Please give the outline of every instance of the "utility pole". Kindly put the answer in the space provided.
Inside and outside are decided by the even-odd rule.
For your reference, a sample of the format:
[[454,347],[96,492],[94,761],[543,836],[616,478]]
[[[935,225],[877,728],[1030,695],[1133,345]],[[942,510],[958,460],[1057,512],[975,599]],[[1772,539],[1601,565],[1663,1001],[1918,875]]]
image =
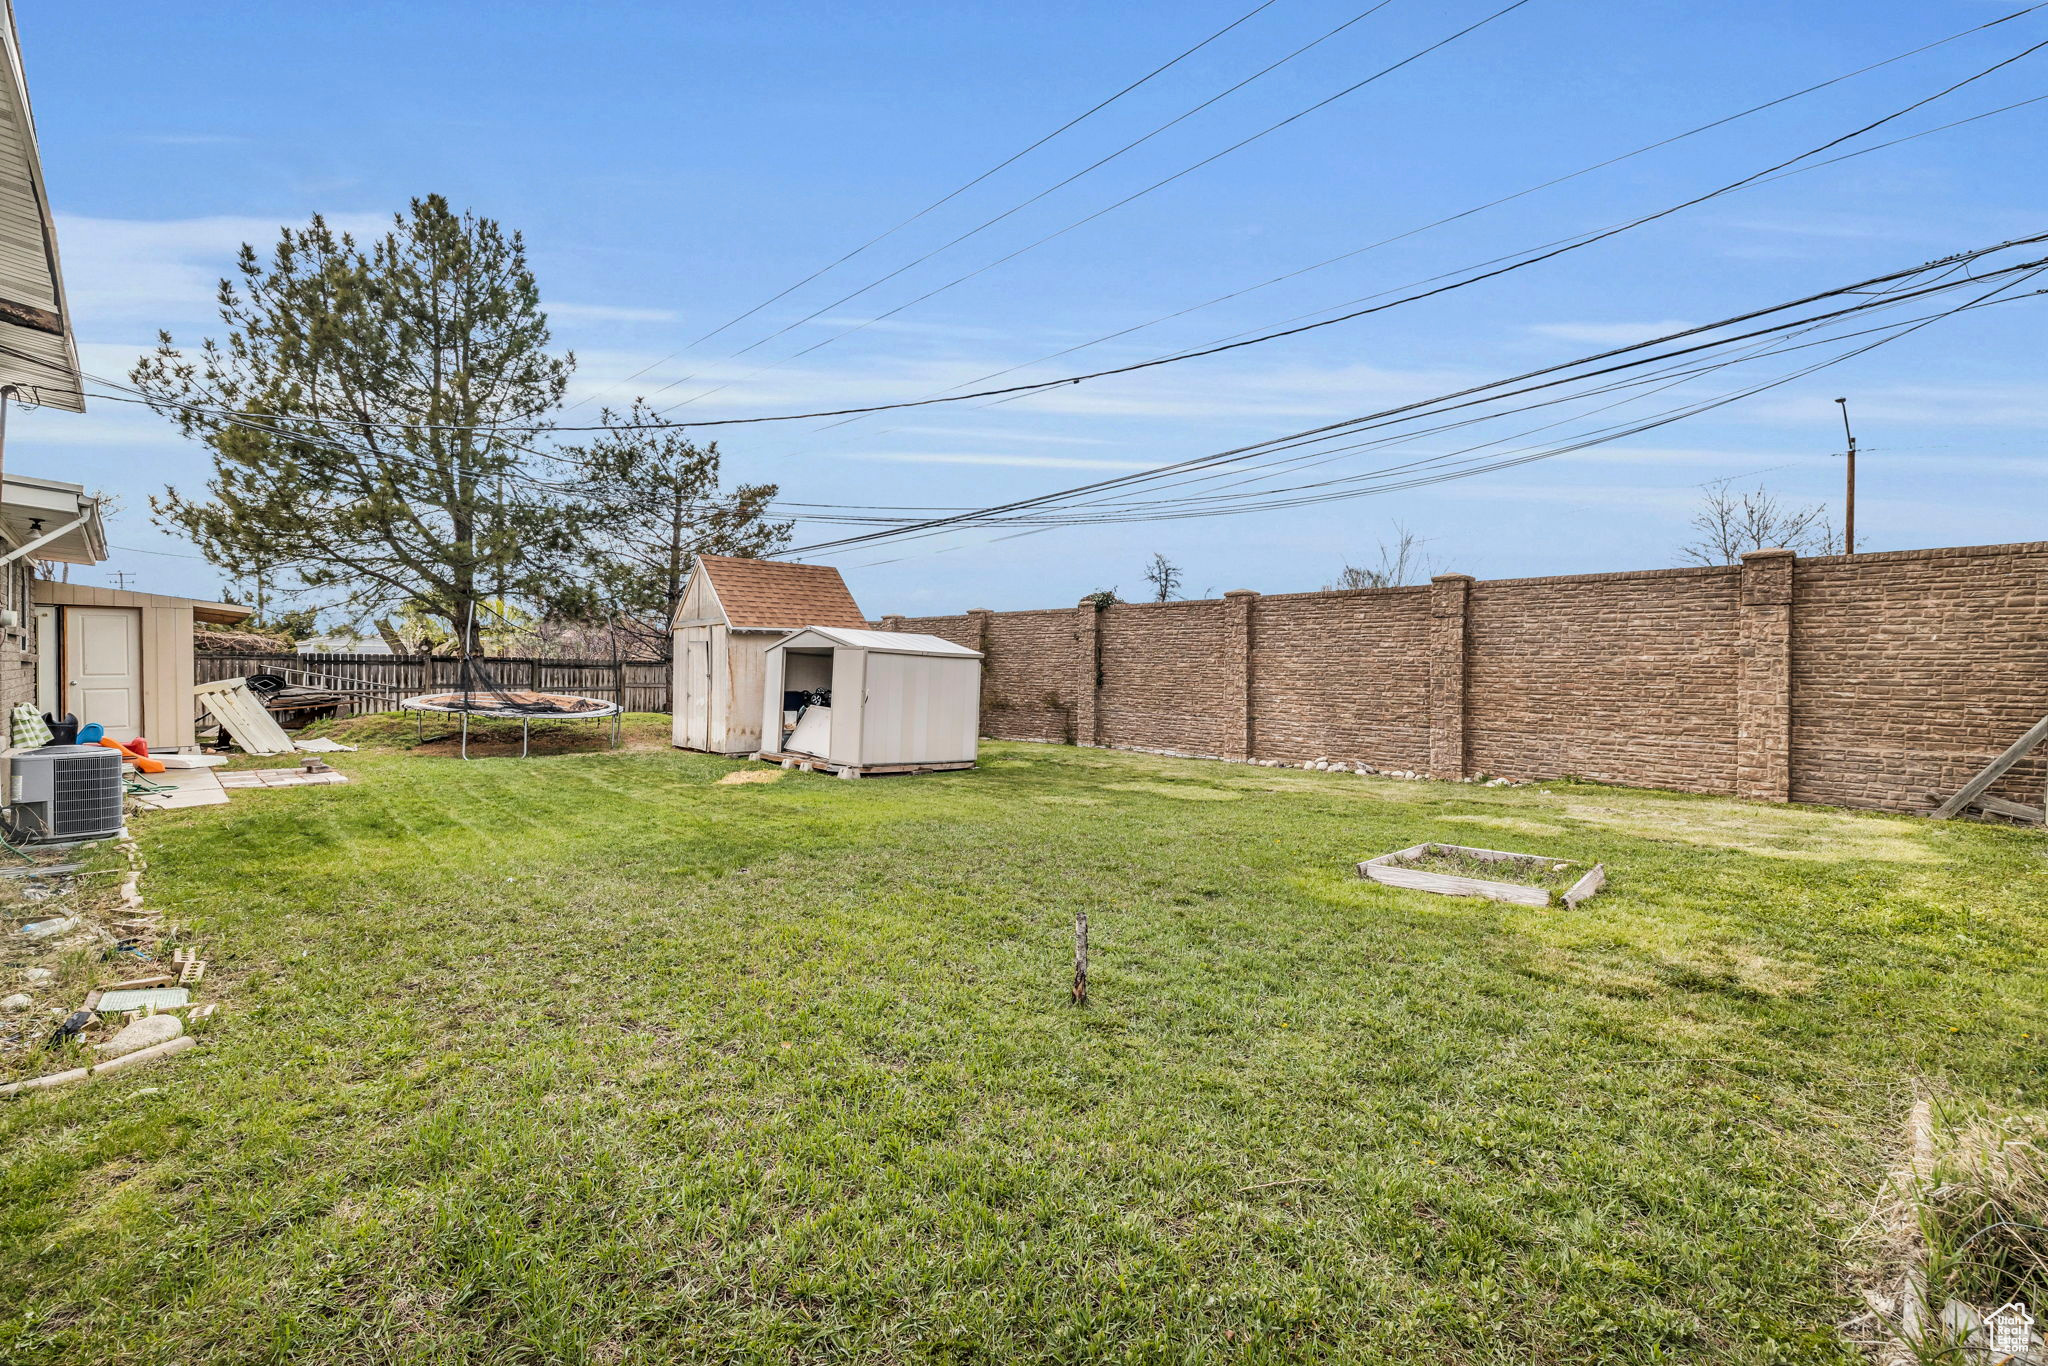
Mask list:
[[1846,441],[1846,490],[1843,543],[1845,554],[1855,554],[1855,517],[1857,444],[1849,419],[1846,397],[1838,397],[1834,401],[1840,406]]
[[111,571],[111,575],[115,578],[117,590],[126,590],[128,580],[133,574],[129,571]]

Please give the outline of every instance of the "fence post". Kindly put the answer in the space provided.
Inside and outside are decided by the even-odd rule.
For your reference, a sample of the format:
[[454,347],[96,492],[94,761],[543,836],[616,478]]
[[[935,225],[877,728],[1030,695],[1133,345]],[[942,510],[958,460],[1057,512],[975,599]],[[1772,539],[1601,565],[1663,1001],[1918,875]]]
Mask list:
[[1254,754],[1256,741],[1253,702],[1253,637],[1256,600],[1260,595],[1254,590],[1231,590],[1224,594],[1223,603],[1225,640],[1224,660],[1225,711],[1222,758],[1249,758]]
[[1764,549],[1743,554],[1740,569],[1736,795],[1753,800],[1784,802],[1791,798],[1790,723],[1792,599],[1796,555],[1789,549]]
[[1474,581],[1470,575],[1448,574],[1432,578],[1430,605],[1430,777],[1453,782],[1466,776],[1467,754],[1466,718],[1467,632],[1470,590]]
[[1099,696],[1101,684],[1101,617],[1104,610],[1091,598],[1081,600],[1077,609],[1078,619],[1074,683],[1075,693],[1074,744],[1095,747],[1100,741]]

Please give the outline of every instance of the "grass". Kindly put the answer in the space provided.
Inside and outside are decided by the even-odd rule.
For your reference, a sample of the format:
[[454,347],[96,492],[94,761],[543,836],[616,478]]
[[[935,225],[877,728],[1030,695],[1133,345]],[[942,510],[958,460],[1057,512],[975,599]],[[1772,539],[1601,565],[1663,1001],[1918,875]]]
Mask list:
[[[351,785],[261,791],[141,822],[149,898],[197,927],[221,1010],[194,1053],[0,1109],[0,1359],[10,1363],[892,1361],[1834,1362],[1854,1359],[1833,1325],[1852,1314],[1848,1243],[1889,1166],[1914,1091],[2002,1109],[2041,1108],[2048,1015],[2048,845],[2028,831],[1580,786],[1490,789],[1272,770],[1045,746],[989,745],[981,771],[856,782],[794,773],[760,785],[718,782],[743,764],[649,748],[471,761],[377,749],[332,757]],[[1358,879],[1356,860],[1428,840],[1487,844],[1508,831],[1610,873],[1609,890],[1572,911],[1446,898]],[[1073,912],[1091,917],[1091,1006],[1069,1005]]]
[[2009,1116],[1972,1122],[1949,1144],[1918,1191],[1918,1230],[1928,1250],[1927,1280],[1936,1306],[1951,1295],[1988,1311],[2014,1300],[2048,1309],[2048,1147],[2048,1121],[2039,1116]]

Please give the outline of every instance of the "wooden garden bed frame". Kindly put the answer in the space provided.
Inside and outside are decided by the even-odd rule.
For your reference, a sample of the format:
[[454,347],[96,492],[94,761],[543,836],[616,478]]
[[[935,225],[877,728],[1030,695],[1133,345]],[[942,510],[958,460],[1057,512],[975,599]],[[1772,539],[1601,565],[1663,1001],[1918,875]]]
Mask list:
[[1560,896],[1544,888],[1515,882],[1484,880],[1428,871],[1405,866],[1427,854],[1441,852],[1513,866],[1564,863],[1575,861],[1442,843],[1428,842],[1376,857],[1357,864],[1358,875],[1387,885],[1450,895],[1479,897],[1535,907],[1549,907],[1559,900],[1573,908],[1605,887],[1604,865],[1596,864]]

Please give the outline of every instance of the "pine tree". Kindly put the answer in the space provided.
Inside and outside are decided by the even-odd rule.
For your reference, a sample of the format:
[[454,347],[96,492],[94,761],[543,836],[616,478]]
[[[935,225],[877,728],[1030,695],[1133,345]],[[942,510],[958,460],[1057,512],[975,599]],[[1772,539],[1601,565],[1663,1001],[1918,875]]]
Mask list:
[[235,280],[221,282],[218,306],[228,334],[187,356],[167,333],[130,376],[157,411],[212,449],[214,471],[203,498],[172,488],[151,503],[161,522],[190,536],[211,561],[232,571],[262,565],[272,597],[322,597],[358,621],[375,611],[408,605],[437,616],[472,643],[482,627],[478,603],[488,599],[548,600],[560,585],[576,534],[565,496],[531,448],[564,391],[574,358],[550,355],[548,326],[519,235],[431,196],[413,202],[384,236],[361,244],[315,217],[306,228],[286,228],[267,260],[245,244]]
[[666,655],[672,620],[698,553],[750,557],[769,555],[789,542],[792,523],[771,520],[768,509],[779,488],[773,484],[743,484],[726,493],[720,489],[720,456],[716,442],[699,447],[678,429],[639,427],[655,415],[638,400],[625,415],[605,410],[602,420],[609,431],[587,445],[564,448],[562,455],[577,471],[586,589],[584,616],[602,618],[658,656]]

